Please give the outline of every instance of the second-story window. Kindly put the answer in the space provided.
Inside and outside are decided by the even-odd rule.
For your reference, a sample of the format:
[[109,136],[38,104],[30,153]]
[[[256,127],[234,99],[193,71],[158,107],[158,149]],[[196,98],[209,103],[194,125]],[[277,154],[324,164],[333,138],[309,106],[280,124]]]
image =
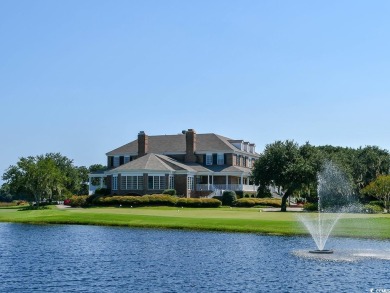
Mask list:
[[224,165],[224,154],[222,153],[218,153],[217,156],[217,165]]
[[206,165],[212,165],[213,163],[213,158],[212,154],[206,154]]
[[120,162],[120,157],[118,156],[114,156],[113,161],[113,167],[118,167]]

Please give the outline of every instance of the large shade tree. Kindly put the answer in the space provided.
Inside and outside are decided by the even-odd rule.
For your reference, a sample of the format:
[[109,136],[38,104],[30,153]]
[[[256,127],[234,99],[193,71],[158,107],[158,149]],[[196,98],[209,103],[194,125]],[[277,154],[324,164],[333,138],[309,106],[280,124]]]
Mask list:
[[5,181],[10,190],[11,193],[18,194],[23,194],[28,201],[32,202],[36,202],[38,207],[42,199],[52,200],[54,195],[61,195],[61,194],[65,187],[65,177],[52,158],[39,156],[35,157],[30,156],[26,158],[22,157],[17,163],[18,164],[9,167],[2,177]]
[[388,213],[390,213],[390,175],[379,175],[375,180],[371,182],[364,188],[363,187],[362,193],[372,196],[376,198],[382,202],[384,206]]
[[83,166],[78,167],[73,165],[74,161],[58,153],[49,153],[44,155],[24,157],[20,158],[16,164],[9,167],[3,175],[4,184],[3,185],[3,190],[6,190],[16,198],[26,199],[30,201],[40,202],[44,198],[50,201],[56,199],[73,194],[81,195],[82,194],[88,194],[88,177],[89,169]]
[[319,170],[321,163],[321,156],[316,148],[307,143],[301,146],[290,140],[284,141],[277,141],[266,146],[264,151],[255,163],[252,173],[255,183],[263,187],[273,185],[281,188],[283,192],[282,197],[282,202],[281,211],[286,211],[287,205],[287,199],[296,191],[309,186],[315,184],[317,171]]

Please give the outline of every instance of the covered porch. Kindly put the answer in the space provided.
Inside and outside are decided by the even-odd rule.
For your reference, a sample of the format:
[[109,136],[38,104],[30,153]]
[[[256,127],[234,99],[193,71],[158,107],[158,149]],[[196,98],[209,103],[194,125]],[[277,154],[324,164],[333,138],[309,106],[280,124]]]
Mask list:
[[249,174],[223,174],[225,175],[217,174],[208,174],[206,175],[198,175],[196,178],[197,182],[196,187],[196,191],[207,191],[224,190],[256,192],[258,187],[251,182]]

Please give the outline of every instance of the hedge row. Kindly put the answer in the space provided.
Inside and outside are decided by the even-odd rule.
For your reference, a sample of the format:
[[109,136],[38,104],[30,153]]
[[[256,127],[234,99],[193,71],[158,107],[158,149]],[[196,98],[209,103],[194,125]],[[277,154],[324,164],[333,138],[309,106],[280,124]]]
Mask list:
[[264,206],[277,207],[281,207],[281,199],[275,198],[240,198],[242,199],[237,199],[235,202],[235,206],[240,207],[251,207],[259,205]]
[[214,199],[183,198],[180,198],[168,195],[147,195],[143,196],[103,196],[95,198],[92,203],[98,206],[117,206],[119,205],[131,207],[149,206],[169,206],[192,207],[218,207],[221,205],[221,201]]
[[73,195],[72,197],[67,200],[64,201],[64,204],[68,204],[73,207],[84,207],[88,205],[87,200],[90,197],[87,195]]
[[215,208],[220,207],[222,203],[221,201],[217,199],[207,198],[199,199],[201,198],[180,198],[177,202],[176,206],[191,207],[205,207]]

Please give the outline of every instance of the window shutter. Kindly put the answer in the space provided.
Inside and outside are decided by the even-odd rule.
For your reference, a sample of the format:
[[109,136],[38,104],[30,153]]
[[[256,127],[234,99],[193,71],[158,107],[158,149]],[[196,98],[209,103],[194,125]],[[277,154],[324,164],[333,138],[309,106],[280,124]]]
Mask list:
[[206,154],[204,154],[203,157],[203,165],[206,165]]
[[120,156],[119,160],[120,158],[119,164],[122,165],[124,164],[124,156]]
[[213,154],[212,157],[213,155],[213,165],[217,165],[217,154]]

